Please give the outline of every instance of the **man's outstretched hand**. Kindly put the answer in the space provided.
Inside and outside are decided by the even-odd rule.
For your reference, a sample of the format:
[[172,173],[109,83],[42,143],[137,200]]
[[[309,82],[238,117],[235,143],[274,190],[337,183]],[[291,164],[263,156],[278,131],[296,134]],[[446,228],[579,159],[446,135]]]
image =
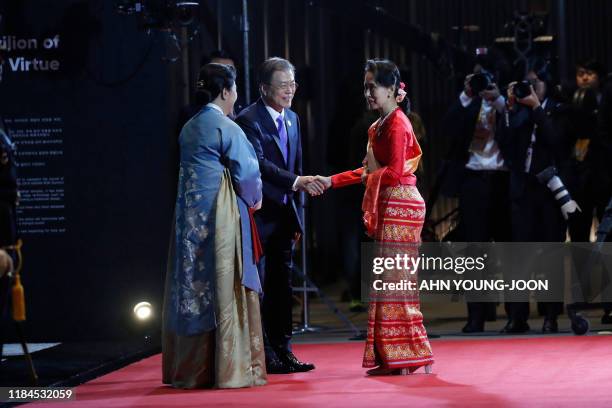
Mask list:
[[318,176],[299,176],[296,184],[296,188],[301,191],[305,191],[312,196],[318,196],[322,194],[331,187],[331,178],[317,175]]

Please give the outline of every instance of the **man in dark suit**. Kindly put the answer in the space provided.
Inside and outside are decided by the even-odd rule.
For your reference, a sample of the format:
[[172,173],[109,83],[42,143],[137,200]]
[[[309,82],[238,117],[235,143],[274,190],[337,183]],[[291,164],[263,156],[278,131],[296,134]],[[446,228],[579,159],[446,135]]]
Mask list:
[[269,373],[287,373],[313,370],[315,365],[301,362],[292,354],[290,343],[292,332],[292,301],[291,278],[293,248],[302,231],[302,209],[298,191],[307,191],[311,193],[322,193],[323,189],[309,176],[302,176],[302,156],[300,126],[298,116],[290,108],[297,86],[294,67],[289,61],[279,58],[270,58],[262,64],[259,74],[259,86],[261,97],[258,101],[244,109],[236,118],[236,122],[243,130],[252,144],[258,158],[263,184],[263,198],[262,209],[254,214],[264,251],[259,267],[263,284],[262,315],[264,330],[267,369]]
[[[567,140],[564,122],[564,105],[549,96],[553,83],[545,62],[534,61],[525,79],[531,84],[529,96],[517,99],[514,95],[514,83],[509,86],[509,103],[511,107],[506,120],[502,121],[501,131],[501,145],[505,147],[506,159],[511,172],[510,183],[510,197],[512,205],[512,234],[514,242],[564,242],[566,235],[566,218],[578,210],[558,175],[552,175],[544,179],[543,175],[551,166],[562,167],[569,156],[570,145]],[[509,321],[502,332],[509,333],[522,333],[528,331],[529,304],[526,298],[525,301],[505,303]],[[545,334],[558,332],[557,316],[563,311],[562,302],[548,301],[538,303],[539,313],[545,316],[542,330]],[[562,257],[557,257],[547,265],[546,269],[560,273],[563,269]],[[518,271],[524,270],[520,259],[514,264]],[[550,290],[554,294],[562,293],[559,287]]]
[[[443,194],[453,197],[458,197],[461,222],[459,228],[461,239],[467,242],[505,242],[511,240],[510,210],[508,196],[509,173],[504,160],[504,154],[499,143],[499,136],[496,125],[503,117],[505,109],[505,101],[494,82],[484,89],[472,89],[474,75],[485,75],[492,80],[492,76],[478,63],[474,69],[474,74],[468,75],[464,82],[464,89],[446,114],[444,121],[445,135],[451,139],[442,189]],[[468,317],[466,325],[461,329],[465,333],[483,332],[485,321],[495,319],[496,305],[494,298],[488,299],[479,294],[475,296],[466,295]]]

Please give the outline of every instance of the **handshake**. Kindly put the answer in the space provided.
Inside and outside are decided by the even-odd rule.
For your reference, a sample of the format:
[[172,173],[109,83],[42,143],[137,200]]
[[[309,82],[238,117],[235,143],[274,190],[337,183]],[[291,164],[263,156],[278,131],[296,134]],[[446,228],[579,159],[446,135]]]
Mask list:
[[331,177],[318,176],[298,176],[296,184],[296,189],[302,191],[306,192],[312,196],[318,196],[322,194],[331,187],[332,183],[331,181]]

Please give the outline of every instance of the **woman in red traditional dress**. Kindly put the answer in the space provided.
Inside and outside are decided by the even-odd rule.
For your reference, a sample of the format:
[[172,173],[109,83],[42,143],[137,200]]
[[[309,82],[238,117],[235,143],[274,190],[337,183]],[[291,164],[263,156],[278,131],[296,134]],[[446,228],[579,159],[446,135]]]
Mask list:
[[[417,188],[415,175],[421,155],[421,150],[409,120],[398,104],[405,96],[398,69],[395,64],[387,60],[368,60],[365,67],[364,92],[370,109],[379,111],[381,117],[369,127],[367,154],[362,168],[318,179],[328,187],[338,188],[362,182],[367,186],[362,206],[367,231],[384,249],[398,244],[414,248],[413,255],[418,256],[418,248],[426,210],[425,204]],[[421,366],[430,374],[433,356],[420,309],[418,292],[406,290],[403,294],[379,292],[370,300],[369,309],[367,337],[362,367],[377,367],[368,371],[368,375],[405,374],[413,372]],[[405,278],[416,282],[416,275],[398,271],[393,271],[391,280],[398,281]]]

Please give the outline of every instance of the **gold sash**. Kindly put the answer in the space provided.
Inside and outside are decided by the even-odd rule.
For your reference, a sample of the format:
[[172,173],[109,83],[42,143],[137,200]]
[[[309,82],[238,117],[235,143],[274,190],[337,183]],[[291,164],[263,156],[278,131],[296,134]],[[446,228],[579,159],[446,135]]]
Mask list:
[[[366,156],[364,160],[364,172],[368,174],[364,198],[362,203],[363,217],[367,234],[372,238],[376,237],[378,200],[380,192],[382,177],[387,166],[382,166],[376,159],[371,146],[371,141],[368,141],[366,149]],[[403,175],[408,174],[412,174],[417,170],[422,153],[419,143],[414,135],[410,134],[415,144],[414,149],[417,155],[405,161],[403,168]]]

